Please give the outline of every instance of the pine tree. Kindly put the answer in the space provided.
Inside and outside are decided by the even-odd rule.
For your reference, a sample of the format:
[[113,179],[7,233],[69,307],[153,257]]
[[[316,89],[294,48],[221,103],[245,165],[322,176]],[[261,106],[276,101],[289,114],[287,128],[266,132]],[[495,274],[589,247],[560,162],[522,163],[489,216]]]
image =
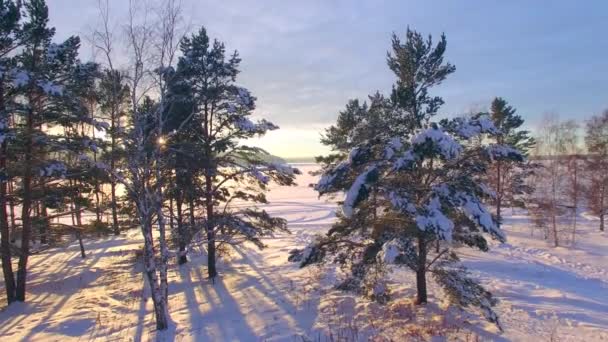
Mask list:
[[15,61],[10,54],[21,44],[20,37],[20,9],[17,2],[6,0],[0,0],[0,145],[0,250],[4,281],[8,305],[16,300],[16,286],[12,263],[10,244],[10,234],[7,208],[9,191],[8,186],[10,180],[8,172],[8,145],[13,136],[10,117],[11,108],[14,104],[14,89],[12,78],[9,70],[13,69]]
[[[494,200],[498,222],[501,223],[502,211],[505,202],[513,206],[522,206],[521,197],[534,191],[524,182],[533,170],[534,165],[521,162],[511,162],[502,160],[498,160],[493,163],[486,179],[488,184],[495,193]],[[495,126],[500,133],[495,136],[494,142],[498,144],[507,144],[519,150],[526,156],[530,150],[534,147],[535,142],[533,138],[529,136],[529,131],[520,129],[524,122],[521,116],[516,114],[516,110],[511,106],[503,98],[495,98],[491,105],[490,116]]]
[[[350,275],[338,287],[344,289],[357,290],[381,302],[391,299],[389,290],[381,279],[369,279],[386,272],[386,265],[405,265],[416,273],[417,303],[427,303],[427,273],[430,272],[445,291],[450,300],[462,306],[479,306],[487,319],[498,324],[498,318],[491,308],[495,301],[489,293],[467,275],[451,245],[455,242],[482,250],[489,250],[483,232],[500,241],[504,241],[504,237],[491,214],[485,208],[482,201],[490,196],[491,191],[479,180],[493,160],[522,160],[523,156],[515,148],[500,144],[478,144],[480,135],[486,135],[494,139],[499,132],[488,117],[460,118],[435,122],[431,120],[443,103],[441,97],[430,97],[428,90],[441,82],[456,69],[451,64],[442,62],[446,43],[444,35],[437,45],[433,46],[431,38],[424,40],[418,32],[408,30],[405,44],[393,36],[393,53],[389,54],[388,65],[398,77],[389,102],[380,111],[381,115],[374,117],[374,126],[383,128],[354,142],[347,156],[325,167],[323,176],[314,188],[322,195],[345,192],[337,222],[324,236],[320,236],[304,250],[294,251],[290,259],[299,260],[301,266],[332,260],[350,268]],[[370,124],[360,119],[361,124],[348,129],[348,138],[370,129]],[[371,225],[359,222],[370,222],[370,208],[383,208],[374,212],[377,216]],[[443,247],[435,253],[430,249],[434,245]]]
[[[183,39],[181,49],[183,56],[179,59],[176,78],[180,86],[186,87],[188,112],[184,116],[189,119],[179,126],[190,125],[197,127],[193,132],[200,148],[193,159],[201,161],[199,174],[203,182],[202,194],[205,216],[204,223],[207,243],[208,263],[208,276],[213,279],[217,274],[216,265],[216,248],[225,244],[237,244],[248,240],[260,248],[265,247],[260,239],[277,231],[287,231],[285,220],[272,217],[265,211],[257,208],[256,204],[267,202],[265,192],[269,183],[273,181],[281,185],[292,185],[297,170],[285,165],[269,162],[265,150],[240,143],[252,137],[264,135],[267,131],[277,129],[277,126],[265,120],[254,122],[249,118],[255,108],[255,99],[248,90],[235,84],[240,62],[237,51],[227,57],[223,43],[210,40],[205,29],[201,28],[198,33]],[[239,203],[251,203],[246,208],[232,205]],[[169,138],[169,146],[175,143]],[[176,139],[175,144],[182,143]]]
[[[95,64],[81,64],[77,58],[80,41],[77,37],[71,37],[59,45],[51,42],[55,30],[48,27],[48,9],[42,0],[32,0],[24,3],[27,21],[23,24],[23,50],[15,57],[16,65],[13,71],[13,81],[20,99],[14,112],[16,117],[15,130],[15,143],[9,147],[9,154],[17,155],[20,164],[16,166],[11,177],[20,177],[22,186],[16,190],[21,198],[22,214],[21,254],[18,265],[16,299],[20,301],[25,301],[27,260],[30,252],[29,247],[34,225],[39,228],[41,240],[45,239],[49,226],[48,209],[56,209],[70,197],[64,190],[65,183],[59,180],[79,175],[83,169],[82,165],[74,169],[68,167],[64,162],[66,156],[77,156],[91,150],[94,143],[91,138],[72,134],[74,128],[80,125],[92,123],[86,107],[79,101],[82,89],[88,88],[93,79],[96,68]],[[62,129],[68,133],[62,135]]]
[[608,175],[606,171],[608,168],[608,111],[605,111],[600,115],[592,117],[587,124],[586,131],[585,141],[589,155],[586,160],[586,169],[590,174],[590,187],[587,193],[587,198],[591,212],[600,219],[600,231],[605,231],[605,216],[608,211]]
[[[197,231],[196,214],[195,215],[197,198],[204,196],[203,185],[200,175],[204,161],[202,154],[203,147],[198,137],[203,134],[202,126],[198,125],[185,124],[191,121],[190,117],[193,103],[189,100],[189,87],[178,77],[173,77],[172,81],[169,86],[171,90],[168,96],[167,118],[165,129],[166,134],[171,136],[168,142],[169,164],[172,169],[173,182],[168,192],[170,196],[172,217],[175,216],[176,227],[172,227],[172,234],[174,238],[174,243],[178,249],[178,264],[183,264],[187,262],[187,248]],[[173,200],[176,204],[173,210]]]

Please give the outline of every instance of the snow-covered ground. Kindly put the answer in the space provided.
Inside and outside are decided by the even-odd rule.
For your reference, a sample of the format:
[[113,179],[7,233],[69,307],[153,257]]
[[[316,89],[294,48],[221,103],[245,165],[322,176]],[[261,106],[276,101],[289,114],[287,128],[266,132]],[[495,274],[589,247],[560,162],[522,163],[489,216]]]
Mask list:
[[331,289],[333,273],[330,267],[301,269],[286,260],[290,249],[304,246],[314,235],[327,229],[333,221],[335,205],[322,199],[308,186],[315,179],[307,174],[314,166],[300,165],[305,174],[299,177],[297,187],[274,189],[267,210],[288,219],[292,233],[267,240],[268,248],[260,251],[251,246],[242,246],[220,262],[221,275],[213,285],[206,277],[204,250],[193,250],[189,264],[179,267],[172,263],[170,269],[170,313],[174,323],[169,331],[159,334],[154,331],[152,307],[137,260],[142,241],[137,230],[119,237],[86,242],[88,257],[81,260],[77,243],[68,248],[46,251],[31,258],[27,303],[16,304],[0,312],[0,341],[132,340],[199,341],[313,341],[366,340],[373,335],[376,340],[410,340],[435,334],[445,334],[449,340],[546,341],[608,341],[608,235],[597,232],[597,221],[581,214],[576,248],[553,248],[540,238],[539,231],[532,237],[526,216],[511,215],[503,225],[508,235],[508,244],[493,244],[490,254],[462,250],[463,259],[473,272],[501,301],[497,310],[501,317],[505,332],[501,334],[492,326],[440,304],[441,296],[433,285],[432,303],[421,309],[412,307],[408,298],[413,295],[411,272],[397,271],[390,282],[397,298],[390,306],[380,306]]

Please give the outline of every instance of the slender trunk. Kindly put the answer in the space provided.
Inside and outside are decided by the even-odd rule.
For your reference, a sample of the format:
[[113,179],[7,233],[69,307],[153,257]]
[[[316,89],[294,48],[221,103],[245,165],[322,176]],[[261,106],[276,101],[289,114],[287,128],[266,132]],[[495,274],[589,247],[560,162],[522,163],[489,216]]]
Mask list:
[[171,196],[169,196],[169,221],[170,231],[173,232],[174,232],[174,214],[175,216],[174,210],[173,197]]
[[160,284],[160,288],[162,295],[163,304],[166,308],[168,296],[168,274],[167,267],[169,254],[166,239],[166,232],[165,217],[163,211],[163,189],[160,160],[161,158],[159,149],[157,147],[156,160],[156,178],[157,182],[156,187],[156,202],[155,200],[157,220],[159,232],[159,245],[161,262],[159,266]]
[[559,240],[557,226],[557,183],[557,175],[555,174],[555,170],[554,168],[554,172],[552,182],[552,204],[551,202],[552,210],[551,216],[552,220],[552,226],[554,238],[554,246],[557,247],[559,246]]
[[573,195],[573,222],[572,241],[573,245],[575,242],[577,223],[577,217],[578,195],[578,183],[577,172],[578,168],[577,165],[577,161],[575,158],[574,163],[574,174]]
[[415,304],[420,305],[428,302],[427,294],[426,273],[426,263],[427,255],[426,244],[423,232],[418,232],[418,263],[416,273],[417,296]]
[[181,189],[176,198],[176,212],[177,218],[176,216],[178,235],[179,252],[178,257],[178,264],[181,265],[187,263],[186,236],[186,230],[183,221],[182,194]]
[[605,186],[602,186],[600,194],[600,231],[604,232],[604,214],[605,216],[604,200],[605,196],[604,195],[604,191],[606,190]]
[[213,200],[214,196],[213,191],[213,172],[214,172],[212,160],[213,158],[211,146],[212,134],[212,114],[209,110],[208,102],[205,102],[204,107],[204,117],[203,124],[205,139],[205,152],[207,160],[206,161],[207,165],[205,169],[205,199],[207,219],[208,258],[208,275],[213,281],[217,275],[216,264],[215,226],[214,207]]
[[83,242],[82,239],[82,235],[81,231],[77,231],[77,237],[79,244],[81,254],[81,258],[86,258],[86,255]]
[[501,222],[501,214],[502,190],[501,185],[502,187],[501,180],[501,162],[497,160],[497,177],[496,198],[496,210],[497,224],[498,228],[500,228]]
[[[96,174],[95,176],[94,174],[94,179],[95,205],[96,219],[98,223],[102,223],[102,212],[100,196],[100,191],[101,193],[99,179]],[[97,162],[97,152],[93,150],[93,159],[96,164]],[[92,136],[94,140],[95,138],[95,131],[93,128],[92,132]],[[90,112],[93,113],[93,110]]]
[[96,205],[95,203],[96,209],[96,218],[97,222],[102,222],[102,214],[101,207],[100,192],[99,183],[97,179],[93,182],[95,182],[95,197]]
[[[154,155],[155,161],[155,176],[156,180],[155,189],[155,201],[157,221],[159,233],[159,241],[160,257],[161,261],[159,266],[160,286],[162,305],[165,311],[164,315],[166,320],[169,320],[167,307],[168,305],[168,270],[169,252],[166,237],[166,223],[163,208],[165,200],[163,189],[164,185],[164,179],[162,174],[163,158],[162,150],[163,146],[157,142]],[[161,94],[160,109],[157,110],[156,127],[157,138],[162,137],[163,132],[162,130],[164,126],[162,116],[164,105],[164,99],[161,85]]]
[[[112,213],[113,227],[114,235],[120,235],[120,230],[118,220],[117,200],[116,195],[116,178],[113,172],[110,176],[111,192],[111,209]],[[110,133],[111,141],[110,164],[111,170],[115,170],[116,148],[117,143],[116,140],[116,111],[115,104],[116,100],[114,99],[112,108],[111,119],[111,135]],[[115,96],[115,87],[113,84],[113,96]]]
[[194,230],[195,226],[195,210],[194,199],[191,197],[189,200],[189,213],[190,225],[190,229]]
[[[7,209],[7,182],[3,180],[0,184],[0,250],[3,273],[8,305],[15,301],[15,279],[12,267],[12,260],[10,246],[11,235],[9,229]],[[1,146],[0,157],[0,169],[5,170],[6,168],[7,154],[7,145],[6,141],[3,141]],[[5,114],[4,97],[4,91],[2,83],[0,83],[0,113]]]
[[39,221],[40,243],[45,245],[48,241],[47,237],[48,233],[49,222],[47,216],[48,216],[46,204],[45,206],[44,202],[43,200],[40,204],[40,212]]
[[212,187],[212,179],[209,174],[209,170],[207,170],[207,174],[205,175],[206,197],[207,225],[208,253],[208,274],[209,278],[213,279],[217,276],[216,263],[216,257],[214,223],[214,213]]
[[149,215],[143,214],[148,210],[143,210],[140,214],[142,227],[142,231],[144,238],[144,262],[145,272],[151,292],[151,296],[153,303],[157,330],[164,330],[168,328],[168,311],[167,304],[162,295],[163,291],[159,283],[158,276],[156,270],[156,264],[154,261],[154,254],[152,232],[151,221],[146,217]]
[[11,196],[12,197],[8,200],[9,204],[10,216],[11,221],[10,234],[10,240],[13,244],[16,240],[15,232],[16,228],[16,223],[15,206],[14,199],[12,196],[14,192],[13,189],[13,182],[8,182],[8,194],[6,194]]
[[29,99],[30,107],[26,121],[26,135],[24,159],[24,169],[22,186],[23,190],[22,212],[21,216],[22,220],[21,254],[18,263],[16,290],[16,300],[21,302],[25,301],[26,287],[27,265],[29,254],[29,247],[31,236],[31,215],[30,211],[32,202],[31,195],[32,172],[33,152],[33,132],[34,126],[33,117],[34,115],[32,107],[33,103],[31,95]]
[[[6,191],[6,182],[0,182],[0,240],[1,258],[8,305],[15,301],[15,280],[12,265],[12,260],[10,246],[10,241],[8,219],[7,214]],[[4,168],[6,163],[5,155],[3,152],[0,162],[2,168]],[[5,143],[3,143],[2,151],[5,151]]]
[[120,230],[118,220],[117,206],[116,199],[116,183],[114,179],[112,179],[111,182],[111,207],[112,213],[113,227],[114,235],[117,235],[116,236],[120,234]]
[[[82,215],[80,203],[79,204],[78,199],[80,199],[80,191],[77,191],[77,193],[73,201],[74,202],[74,206],[76,210],[75,215],[76,220],[76,224],[78,227],[82,227]],[[76,184],[79,182],[75,181]]]

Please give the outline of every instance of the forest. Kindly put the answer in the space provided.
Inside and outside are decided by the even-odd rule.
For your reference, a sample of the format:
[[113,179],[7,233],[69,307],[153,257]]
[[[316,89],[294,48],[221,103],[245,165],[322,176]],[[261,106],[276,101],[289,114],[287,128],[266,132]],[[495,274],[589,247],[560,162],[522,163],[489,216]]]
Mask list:
[[181,0],[129,1],[127,13],[112,12],[113,0],[90,1],[98,22],[81,35],[58,40],[46,0],[0,0],[0,245],[2,272],[0,303],[0,341],[100,340],[219,341],[595,341],[608,340],[608,241],[605,231],[608,197],[608,109],[580,121],[549,113],[533,126],[507,97],[497,93],[484,104],[460,113],[446,113],[442,87],[460,71],[450,62],[449,31],[439,35],[416,30],[406,22],[385,35],[391,43],[379,52],[392,79],[384,92],[369,86],[369,95],[361,98],[343,97],[342,106],[316,137],[324,148],[309,162],[289,162],[256,142],[281,128],[258,110],[258,97],[240,81],[247,61],[199,22],[189,23]]

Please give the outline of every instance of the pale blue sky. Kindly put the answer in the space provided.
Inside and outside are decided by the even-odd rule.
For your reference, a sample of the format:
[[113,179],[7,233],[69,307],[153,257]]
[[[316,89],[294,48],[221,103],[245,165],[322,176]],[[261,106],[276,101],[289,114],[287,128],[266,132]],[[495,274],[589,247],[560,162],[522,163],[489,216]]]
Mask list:
[[[377,90],[387,93],[394,79],[386,65],[386,56],[392,32],[403,33],[408,25],[423,33],[436,35],[446,32],[448,43],[446,58],[458,68],[455,74],[435,91],[447,102],[442,111],[443,115],[450,116],[487,106],[494,96],[501,96],[507,99],[527,121],[530,128],[534,128],[548,112],[557,113],[562,118],[573,118],[580,122],[608,107],[608,38],[608,2],[604,1],[292,1],[218,1],[182,0],[186,19],[194,29],[204,24],[212,36],[224,41],[229,49],[238,49],[243,60],[239,83],[249,88],[258,99],[257,115],[268,118],[281,126],[282,130],[270,134],[258,143],[273,153],[285,157],[312,156],[326,151],[318,142],[321,130],[332,123],[349,98],[363,98]],[[59,37],[87,33],[97,20],[96,0],[48,0],[52,25],[57,27]],[[127,0],[110,0],[115,19],[123,21]]]

